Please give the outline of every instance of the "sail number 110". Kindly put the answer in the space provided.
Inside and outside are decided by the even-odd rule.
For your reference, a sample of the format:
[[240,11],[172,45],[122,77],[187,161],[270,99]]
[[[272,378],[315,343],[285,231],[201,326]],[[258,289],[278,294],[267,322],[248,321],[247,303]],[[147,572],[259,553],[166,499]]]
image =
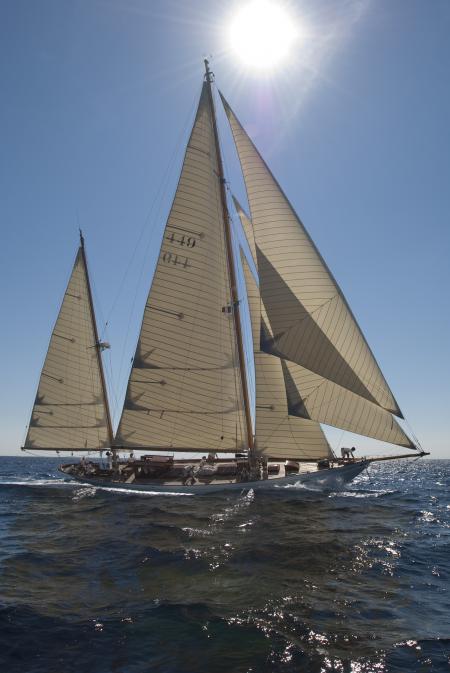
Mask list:
[[189,260],[186,256],[182,255],[175,254],[171,252],[167,251],[162,251],[162,261],[167,264],[180,265],[185,269],[191,266],[189,263]]

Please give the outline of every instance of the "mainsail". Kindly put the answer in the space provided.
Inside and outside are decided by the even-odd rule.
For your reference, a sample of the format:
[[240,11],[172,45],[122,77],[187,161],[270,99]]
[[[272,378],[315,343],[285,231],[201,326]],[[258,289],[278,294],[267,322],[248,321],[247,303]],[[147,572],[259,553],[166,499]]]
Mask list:
[[257,451],[268,458],[281,459],[306,459],[315,460],[332,456],[331,450],[319,423],[302,418],[297,418],[289,414],[285,383],[281,359],[260,351],[261,303],[259,290],[245,257],[241,253],[251,321],[255,367],[255,434]]
[[[416,447],[390,413],[339,385],[295,363],[261,352],[261,344],[273,339],[272,329],[258,288],[245,260],[243,259],[244,272],[248,293],[254,343],[257,394],[267,397],[266,390],[267,372],[277,372],[280,380],[284,378],[284,388],[280,384],[276,400],[285,400],[287,396],[286,410],[289,415],[334,426],[352,432],[409,448]],[[241,221],[252,255],[257,254],[252,223],[238,201],[234,199],[235,206]],[[274,408],[266,403],[260,405],[259,417],[266,416],[270,418]],[[260,427],[257,419],[256,426],[256,434],[259,439]],[[258,401],[255,413],[258,420]]]
[[214,134],[212,104],[205,81],[187,149],[177,189],[164,232],[159,258],[144,313],[141,330],[131,371],[124,406],[115,441],[116,446],[185,450],[233,452],[247,447],[247,434],[233,317],[234,308],[231,296],[219,177],[219,166]]
[[356,321],[340,289],[301,222],[259,153],[222,95],[242,167],[255,235],[261,294],[274,334],[260,345],[264,351],[294,362],[390,412],[402,417],[400,410]]
[[82,238],[81,244],[76,257],[72,272],[52,334],[41,375],[25,443],[23,448],[32,449],[72,450],[79,449],[101,449],[111,445],[112,437],[107,398],[101,367],[99,347]]

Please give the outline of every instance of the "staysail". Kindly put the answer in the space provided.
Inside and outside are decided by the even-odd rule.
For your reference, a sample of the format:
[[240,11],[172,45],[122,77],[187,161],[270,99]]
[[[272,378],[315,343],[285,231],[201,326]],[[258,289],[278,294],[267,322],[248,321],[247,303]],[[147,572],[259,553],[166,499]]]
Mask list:
[[101,449],[111,445],[112,435],[107,398],[100,361],[99,344],[96,329],[82,238],[81,244],[76,257],[72,272],[52,334],[41,375],[25,443],[23,448],[61,450]]
[[[257,286],[245,260],[243,260],[244,272],[249,293],[249,301],[254,339],[255,360],[259,363],[260,373],[256,367],[256,378],[269,368],[268,362],[275,360],[277,364],[271,363],[273,371],[283,370],[285,389],[278,394],[283,398],[287,396],[287,409],[289,415],[322,423],[355,433],[374,438],[378,440],[411,448],[415,448],[414,444],[389,412],[327,379],[296,364],[273,355],[264,354],[261,350],[261,343],[273,338],[270,323]],[[252,223],[238,201],[234,199],[235,206],[241,221],[252,254],[256,253]],[[262,387],[264,380],[263,375],[259,383]],[[260,430],[257,425],[257,437]],[[262,409],[271,408],[266,406]]]
[[295,416],[312,419],[348,431],[386,442],[410,448],[416,448],[415,444],[409,438],[392,415],[387,411],[342,387],[294,363],[284,360],[282,364],[288,402],[289,413]]
[[139,338],[129,380],[124,406],[115,441],[116,446],[160,449],[233,452],[247,447],[245,421],[235,333],[221,200],[218,159],[215,143],[211,102],[205,81],[194,124],[188,144],[178,185],[164,233],[159,257],[145,309]]
[[340,289],[301,222],[259,153],[222,95],[222,100],[229,120],[242,167],[255,235],[261,294],[274,335],[262,343],[262,350],[296,363],[339,385],[390,412],[402,417],[401,412],[357,323]]
[[289,414],[281,359],[260,351],[261,305],[259,290],[244,255],[241,252],[241,257],[249,305],[252,331],[255,366],[255,428],[256,450],[266,457],[276,459],[307,459],[314,460],[331,457],[331,450],[319,422],[295,417]]

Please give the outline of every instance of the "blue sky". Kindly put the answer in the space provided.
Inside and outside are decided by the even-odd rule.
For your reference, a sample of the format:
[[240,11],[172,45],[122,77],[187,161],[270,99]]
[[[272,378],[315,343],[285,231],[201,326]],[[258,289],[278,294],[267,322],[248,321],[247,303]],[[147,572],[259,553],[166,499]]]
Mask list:
[[[301,217],[342,288],[401,407],[423,446],[437,457],[450,457],[449,423],[450,401],[450,161],[449,132],[450,5],[447,0],[350,1],[290,0],[290,12],[303,27],[302,37],[288,63],[270,79],[245,70],[227,47],[226,28],[239,2],[151,0],[4,0],[0,25],[0,126],[3,146],[0,154],[1,290],[1,453],[15,453],[22,442],[46,347],[77,247],[79,225],[85,232],[100,326],[108,319],[107,337],[113,347],[107,369],[112,372],[113,408],[117,417],[165,219],[170,204],[202,80],[203,56],[211,54],[217,82],[258,146]],[[222,114],[220,118],[228,175],[243,201],[243,189]]]

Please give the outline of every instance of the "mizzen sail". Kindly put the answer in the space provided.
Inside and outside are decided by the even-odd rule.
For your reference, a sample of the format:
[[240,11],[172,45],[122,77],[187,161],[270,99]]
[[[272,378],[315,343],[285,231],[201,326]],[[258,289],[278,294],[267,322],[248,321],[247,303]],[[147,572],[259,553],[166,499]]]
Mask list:
[[243,171],[255,237],[261,296],[269,317],[273,335],[262,343],[262,350],[294,362],[345,388],[357,395],[401,417],[401,412],[355,319],[340,289],[301,222],[259,153],[222,95],[223,102],[229,120]]
[[166,448],[176,451],[188,450],[233,452],[247,447],[246,430],[233,315],[220,189],[218,158],[215,143],[211,102],[205,81],[187,149],[177,189],[164,232],[159,258],[144,313],[141,330],[131,371],[122,415],[115,440],[116,446]]
[[23,448],[28,449],[74,450],[79,449],[100,449],[110,446],[112,441],[107,398],[102,375],[98,342],[89,285],[86,262],[82,243],[77,254],[72,272],[51,338],[41,375],[25,443]]

